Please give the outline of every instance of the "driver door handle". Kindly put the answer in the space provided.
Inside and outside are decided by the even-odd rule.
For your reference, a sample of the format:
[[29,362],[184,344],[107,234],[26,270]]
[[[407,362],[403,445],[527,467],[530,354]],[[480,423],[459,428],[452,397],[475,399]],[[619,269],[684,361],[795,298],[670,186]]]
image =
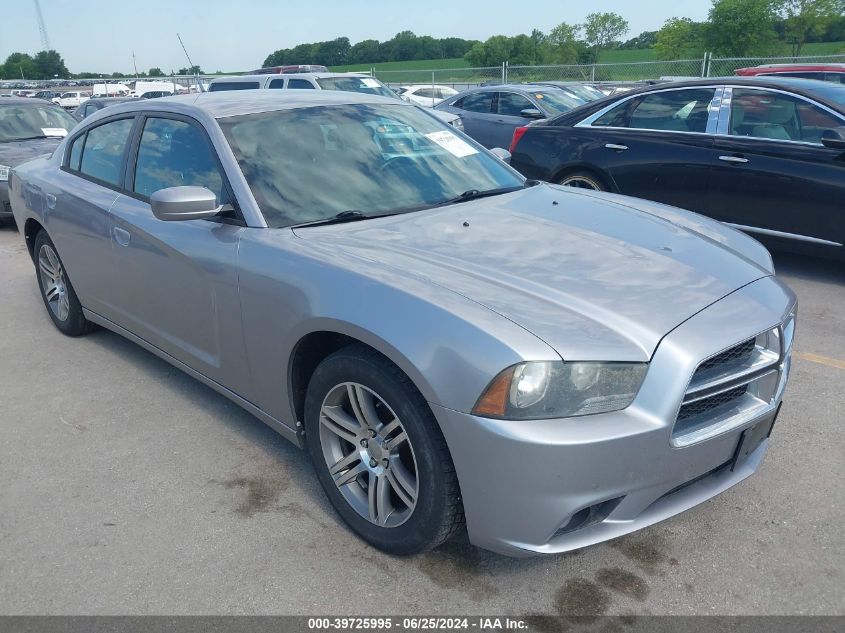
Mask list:
[[608,149],[609,149],[617,151],[627,151],[629,146],[618,144],[609,143],[604,146]]
[[735,156],[731,156],[725,155],[727,156],[720,156],[718,160],[722,161],[737,164],[744,164],[749,162],[749,159],[743,157]]

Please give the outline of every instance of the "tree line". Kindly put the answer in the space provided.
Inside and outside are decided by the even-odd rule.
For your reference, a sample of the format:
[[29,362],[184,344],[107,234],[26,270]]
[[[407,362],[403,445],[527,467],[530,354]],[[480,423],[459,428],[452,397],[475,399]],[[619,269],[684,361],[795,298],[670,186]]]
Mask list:
[[419,36],[407,29],[397,34],[391,39],[383,42],[373,39],[365,40],[352,45],[348,37],[340,37],[327,41],[301,44],[292,48],[276,50],[263,61],[265,66],[312,64],[331,66],[357,64],[371,64],[383,62],[442,59],[462,57],[478,42],[455,37],[437,39],[428,35]]

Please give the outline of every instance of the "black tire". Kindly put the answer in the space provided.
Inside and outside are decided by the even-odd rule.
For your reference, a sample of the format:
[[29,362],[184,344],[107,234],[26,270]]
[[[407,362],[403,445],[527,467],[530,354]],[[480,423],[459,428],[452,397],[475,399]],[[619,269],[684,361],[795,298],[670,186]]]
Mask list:
[[[65,335],[74,337],[83,335],[95,329],[95,325],[85,318],[79,301],[53,243],[45,231],[41,230],[36,236],[34,244],[34,258],[37,278],[42,299],[50,317],[57,329]],[[50,249],[58,263],[60,273],[62,277],[62,291],[67,301],[67,314],[63,319],[64,312],[55,310],[56,300],[48,300],[45,276],[40,267],[40,258],[48,252],[44,249]]]
[[574,171],[563,175],[560,179],[558,184],[571,187],[599,191],[608,191],[608,188],[600,177],[593,173],[588,171]]
[[[318,478],[333,507],[354,532],[371,545],[387,553],[397,555],[413,555],[435,548],[463,528],[464,516],[455,469],[446,443],[428,404],[404,372],[377,352],[365,346],[356,344],[343,348],[325,359],[315,370],[308,387],[305,406],[305,441]],[[333,477],[324,450],[324,440],[321,436],[321,409],[329,396],[345,383],[357,383],[374,393],[401,422],[413,451],[418,487],[415,507],[402,524],[391,527],[378,525],[358,512],[342,494]],[[365,471],[348,485],[364,487],[364,478],[368,481],[372,474]],[[349,451],[357,450],[351,443]]]

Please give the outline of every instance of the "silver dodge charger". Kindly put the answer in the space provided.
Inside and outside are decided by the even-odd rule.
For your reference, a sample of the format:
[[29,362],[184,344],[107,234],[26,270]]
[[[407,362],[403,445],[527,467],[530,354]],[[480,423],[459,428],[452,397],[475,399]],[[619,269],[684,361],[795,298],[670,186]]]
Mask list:
[[52,155],[16,167],[9,178],[12,208],[29,250],[47,313],[61,333],[77,337],[98,326],[117,332],[218,391],[308,451],[326,496],[352,530],[375,547],[394,554],[413,554],[436,546],[463,529],[477,546],[516,556],[563,552],[627,534],[697,505],[752,475],[765,455],[787,381],[796,314],[796,296],[775,277],[771,257],[759,243],[736,231],[692,213],[635,199],[526,181],[506,164],[506,152],[492,153],[416,106],[376,96],[324,91],[238,91],[119,104],[91,116],[73,130]]

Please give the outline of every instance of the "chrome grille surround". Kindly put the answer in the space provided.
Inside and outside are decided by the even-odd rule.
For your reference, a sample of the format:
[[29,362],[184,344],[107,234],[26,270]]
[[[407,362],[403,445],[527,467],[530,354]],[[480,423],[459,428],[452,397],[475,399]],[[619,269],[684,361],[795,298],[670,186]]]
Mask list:
[[790,367],[795,318],[794,312],[781,324],[704,359],[696,368],[677,413],[671,436],[671,446],[679,448],[702,442],[740,427],[776,407],[783,394]]

